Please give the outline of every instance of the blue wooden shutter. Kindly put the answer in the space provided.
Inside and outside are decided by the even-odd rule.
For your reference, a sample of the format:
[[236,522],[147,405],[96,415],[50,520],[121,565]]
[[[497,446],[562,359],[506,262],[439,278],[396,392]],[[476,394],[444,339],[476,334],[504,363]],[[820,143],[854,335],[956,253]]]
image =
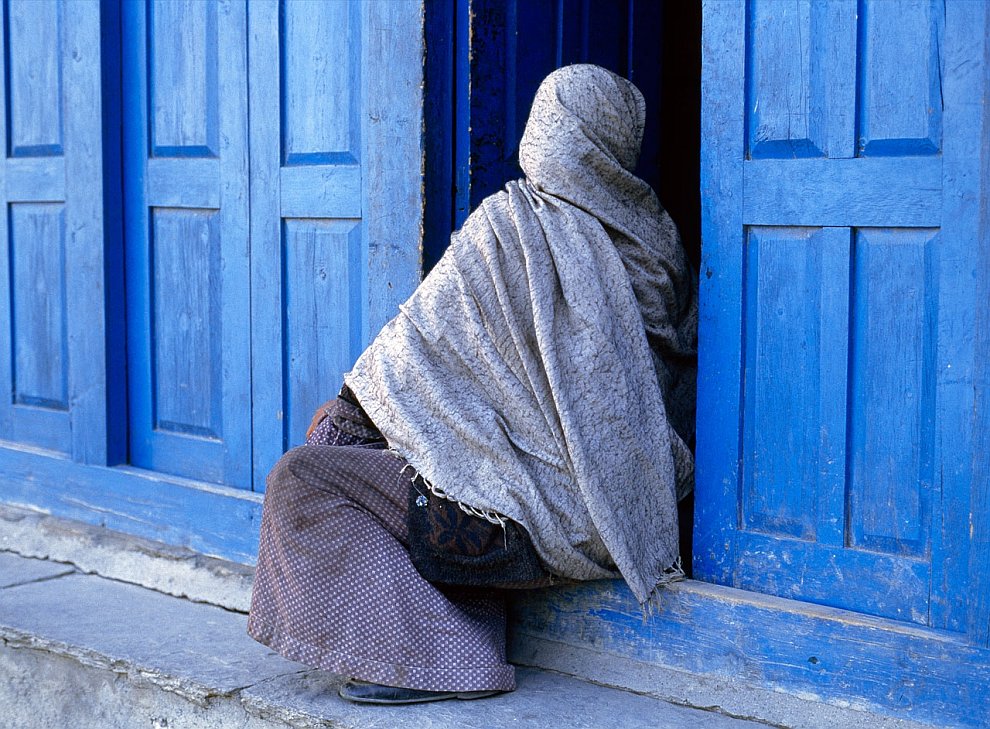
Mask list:
[[250,486],[251,449],[247,115],[246,22],[244,2],[155,0],[123,4],[124,164],[130,430],[130,463],[156,471],[243,487]]
[[2,72],[4,115],[0,116],[4,154],[0,167],[0,186],[4,207],[0,236],[0,386],[0,439],[65,453],[81,463],[106,463],[107,427],[102,203],[102,148],[100,74],[100,9],[96,4],[63,3],[52,0],[12,0],[4,4]]
[[981,134],[979,101],[987,96],[986,58],[987,6],[980,2],[845,2],[712,1],[705,4],[702,197],[704,226],[695,570],[703,579],[949,630],[987,633],[972,612],[969,589],[979,582],[977,553],[970,551],[970,515],[987,497],[972,491],[973,333],[974,285],[980,231],[979,170],[988,152]]
[[255,484],[260,488],[269,469],[285,448],[301,443],[315,408],[337,394],[343,373],[418,282],[420,267],[422,50],[420,44],[422,3],[417,0],[334,0],[330,2],[252,2],[249,6],[250,48],[252,297]]

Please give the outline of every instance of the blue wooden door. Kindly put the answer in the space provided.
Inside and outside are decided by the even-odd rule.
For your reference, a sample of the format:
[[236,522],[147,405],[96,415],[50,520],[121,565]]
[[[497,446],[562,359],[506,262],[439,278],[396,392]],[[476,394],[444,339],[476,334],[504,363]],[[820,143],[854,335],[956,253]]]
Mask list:
[[122,21],[125,224],[127,300],[130,463],[146,469],[241,487],[251,486],[250,321],[249,282],[246,15],[243,1],[154,0],[124,3]]
[[255,488],[262,489],[267,472],[285,449],[302,441],[315,408],[338,392],[345,371],[418,283],[420,270],[422,90],[421,1],[417,0],[261,0],[248,4],[250,91],[251,251],[254,435]]
[[705,4],[702,196],[704,205],[695,574],[703,579],[987,638],[985,600],[974,600],[984,557],[971,540],[972,516],[985,511],[987,485],[973,483],[974,337],[975,285],[981,225],[978,180],[987,156],[980,101],[987,95],[984,45],[988,10],[985,2],[915,0],[794,2],[713,0]]
[[100,77],[100,10],[97,4],[64,3],[53,0],[10,0],[0,8],[4,32],[0,74],[5,114],[0,116],[3,156],[0,162],[0,192],[5,210],[0,228],[0,397],[0,440],[56,452],[83,463],[105,463],[108,455],[105,301],[103,254]]

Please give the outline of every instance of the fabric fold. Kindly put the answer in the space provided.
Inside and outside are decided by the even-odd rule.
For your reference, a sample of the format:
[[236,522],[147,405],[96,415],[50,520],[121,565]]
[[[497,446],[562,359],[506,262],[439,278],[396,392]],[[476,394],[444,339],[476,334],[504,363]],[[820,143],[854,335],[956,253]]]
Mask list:
[[676,501],[691,488],[694,464],[685,440],[692,429],[696,310],[695,283],[674,226],[647,185],[629,172],[638,156],[644,120],[642,98],[631,83],[597,67],[580,64],[555,71],[539,89],[519,152],[526,177],[485,200],[452,238],[449,249],[413,295],[360,358],[345,381],[394,450],[453,499],[507,516],[525,526],[541,559],[556,576],[583,580],[622,575],[641,603],[669,577],[678,557]]

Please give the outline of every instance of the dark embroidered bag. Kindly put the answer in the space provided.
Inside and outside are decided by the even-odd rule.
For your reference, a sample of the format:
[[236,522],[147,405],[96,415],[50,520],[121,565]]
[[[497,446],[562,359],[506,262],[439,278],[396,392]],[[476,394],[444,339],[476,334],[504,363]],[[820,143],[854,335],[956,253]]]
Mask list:
[[506,518],[504,527],[464,511],[457,503],[432,493],[422,478],[418,476],[410,483],[408,513],[410,556],[415,567],[425,579],[435,584],[512,589],[536,588],[554,584],[554,577],[543,568],[525,528]]

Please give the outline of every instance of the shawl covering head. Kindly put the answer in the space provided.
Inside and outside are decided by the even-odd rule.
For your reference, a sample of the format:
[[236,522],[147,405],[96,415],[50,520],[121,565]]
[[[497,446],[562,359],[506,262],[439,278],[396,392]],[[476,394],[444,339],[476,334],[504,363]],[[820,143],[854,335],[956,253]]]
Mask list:
[[695,285],[675,228],[650,187],[632,173],[639,154],[645,116],[643,97],[630,82],[594,65],[576,65],[555,71],[539,87],[520,146],[520,164],[526,176],[484,200],[455,234],[445,255],[355,364],[345,380],[393,448],[448,497],[481,510],[498,512],[524,525],[547,568],[563,577],[585,580],[621,575],[642,604],[670,577],[678,555],[676,501],[693,483],[693,459],[675,425],[680,421],[683,435],[693,414],[693,363],[697,317]]

